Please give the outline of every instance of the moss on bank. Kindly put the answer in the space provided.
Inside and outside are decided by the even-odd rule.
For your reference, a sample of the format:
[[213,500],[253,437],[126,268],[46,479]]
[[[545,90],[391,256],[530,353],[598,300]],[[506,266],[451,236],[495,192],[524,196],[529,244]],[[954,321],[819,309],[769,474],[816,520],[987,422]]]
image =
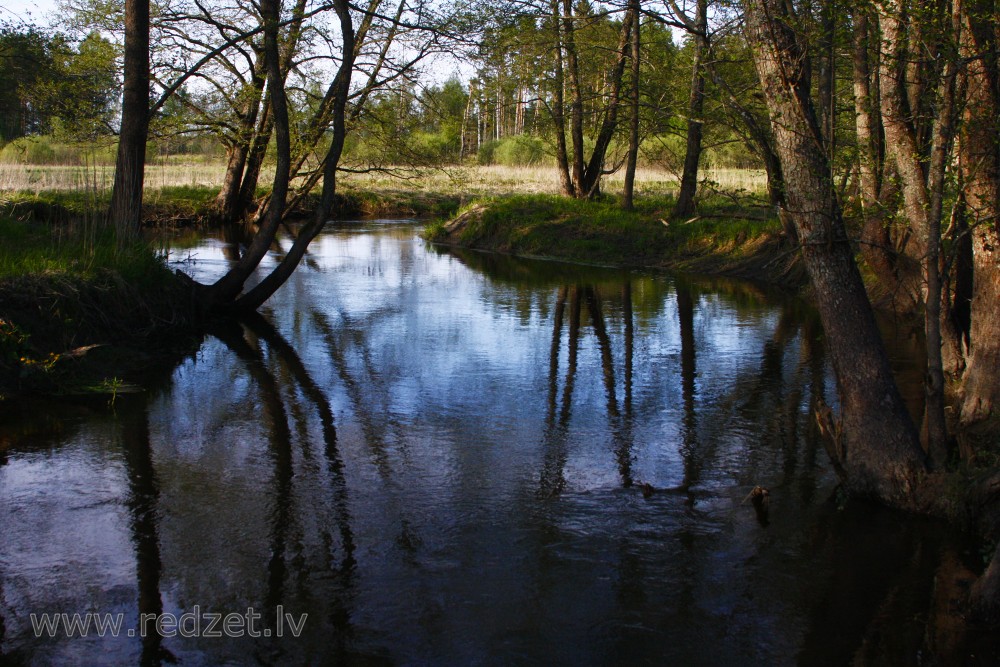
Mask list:
[[520,195],[475,201],[450,221],[432,224],[425,233],[425,238],[433,242],[526,256],[546,257],[579,262],[620,266],[662,268],[729,275],[780,284],[795,289],[805,284],[805,275],[782,235],[781,226],[777,219],[763,216],[757,211],[720,202],[705,204],[703,216],[684,221],[668,221],[667,216],[672,203],[668,198],[647,198],[634,212],[623,211],[615,200],[585,201],[550,195]]

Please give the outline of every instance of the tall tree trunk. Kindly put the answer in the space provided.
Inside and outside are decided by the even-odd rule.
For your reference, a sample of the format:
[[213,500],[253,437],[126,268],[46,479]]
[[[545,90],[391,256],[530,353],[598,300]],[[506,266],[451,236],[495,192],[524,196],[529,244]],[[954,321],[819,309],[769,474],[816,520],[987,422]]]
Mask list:
[[966,108],[960,158],[964,178],[972,237],[974,282],[971,309],[970,354],[963,382],[962,423],[967,425],[990,418],[1000,404],[1000,298],[1000,235],[997,230],[1000,210],[1000,130],[997,117],[1000,112],[1000,73],[998,67],[995,25],[996,5],[993,0],[972,0],[967,3],[966,24],[963,33],[963,54],[967,59]]
[[924,303],[927,364],[925,419],[928,452],[934,467],[943,467],[947,458],[947,433],[944,409],[944,382],[941,352],[941,280],[939,268],[940,228],[946,155],[950,151],[952,130],[951,105],[954,96],[955,62],[947,64],[940,83],[938,116],[934,124],[931,160],[926,172],[921,161],[916,128],[907,107],[905,72],[907,68],[905,24],[907,17],[901,0],[889,0],[880,6],[879,22],[887,52],[883,56],[880,69],[882,113],[888,148],[901,179],[905,211],[916,232],[917,252],[922,265],[925,291]]
[[887,222],[886,208],[882,205],[881,194],[884,148],[878,109],[880,102],[876,97],[872,79],[869,8],[859,5],[854,12],[854,39],[853,78],[856,134],[859,157],[859,197],[862,214],[861,244],[860,251],[863,258],[875,275],[879,285],[883,286],[889,293],[896,293],[898,286],[895,257],[892,241]]
[[818,92],[820,112],[820,126],[829,161],[832,163],[836,143],[835,139],[836,67],[836,42],[835,38],[836,18],[836,11],[835,0],[824,0],[820,5],[820,14],[821,30],[818,81]]
[[789,212],[797,227],[803,258],[812,283],[838,381],[842,416],[837,453],[846,476],[845,483],[854,493],[872,496],[892,505],[907,506],[925,465],[917,431],[898,392],[843,222],[810,93],[808,57],[795,32],[789,6],[779,0],[746,0],[747,34],[753,50],[755,64],[770,113],[777,151],[781,160]]
[[695,197],[697,188],[698,170],[702,149],[704,96],[705,82],[702,63],[707,45],[707,0],[697,0],[697,13],[694,23],[695,30],[692,34],[693,43],[692,76],[688,109],[686,146],[684,164],[678,197],[672,212],[672,217],[683,217],[692,215],[695,211]]
[[639,83],[641,72],[641,40],[640,36],[641,14],[641,8],[638,0],[630,0],[630,10],[635,18],[632,36],[631,55],[632,59],[630,107],[629,145],[625,175],[622,205],[623,209],[631,211],[634,207],[634,187],[639,147],[640,91]]
[[561,190],[564,195],[572,197],[575,193],[572,180],[570,174],[566,138],[565,107],[564,93],[565,85],[563,40],[561,27],[560,0],[552,0],[552,16],[555,41],[555,67],[554,98],[550,111],[555,126],[556,154],[557,167],[560,179]]
[[149,0],[126,0],[125,5],[124,87],[123,91],[121,124],[112,195],[108,217],[115,230],[120,244],[138,238],[141,227],[141,213],[144,179],[144,168],[149,121],[150,70],[149,57],[150,6]]
[[571,0],[563,0],[563,49],[566,55],[565,67],[568,71],[568,77],[571,100],[570,105],[570,128],[572,151],[571,175],[575,190],[574,195],[579,198],[587,194],[579,191],[579,185],[583,182],[585,169],[584,154],[584,138],[583,131],[584,109],[582,88],[580,77],[579,62],[575,39],[575,28],[574,9]]
[[580,181],[575,184],[578,197],[592,198],[600,195],[600,182],[604,172],[604,160],[617,127],[619,106],[621,102],[621,84],[630,46],[632,26],[638,16],[629,10],[624,17],[616,53],[617,57],[615,65],[611,73],[609,98],[590,159],[587,163]]

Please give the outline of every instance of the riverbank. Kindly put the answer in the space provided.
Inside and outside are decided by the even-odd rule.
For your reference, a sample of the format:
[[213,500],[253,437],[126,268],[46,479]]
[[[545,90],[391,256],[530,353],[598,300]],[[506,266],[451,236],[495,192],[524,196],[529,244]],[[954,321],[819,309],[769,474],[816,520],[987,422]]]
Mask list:
[[0,358],[0,400],[31,393],[57,394],[116,393],[127,389],[128,382],[144,377],[169,351],[174,352],[196,337],[189,291],[146,243],[119,247],[111,233],[83,220],[47,222],[26,214],[22,219],[0,216]]
[[522,195],[476,200],[449,221],[431,224],[423,236],[431,242],[529,257],[537,257],[611,266],[651,268],[729,276],[774,284],[796,292],[807,285],[807,277],[795,250],[784,236],[778,219],[766,215],[766,209],[719,201],[702,206],[702,215],[686,220],[668,219],[672,200],[666,197],[644,198],[632,212],[623,211],[614,199],[595,202],[575,200],[555,195]]

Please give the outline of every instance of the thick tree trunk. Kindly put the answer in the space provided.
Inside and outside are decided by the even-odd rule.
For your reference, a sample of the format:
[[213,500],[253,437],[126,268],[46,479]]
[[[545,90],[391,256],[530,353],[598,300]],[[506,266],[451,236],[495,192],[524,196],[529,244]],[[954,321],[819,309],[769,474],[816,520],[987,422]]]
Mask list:
[[149,120],[149,100],[150,80],[149,47],[150,13],[149,0],[126,0],[125,6],[124,83],[121,124],[112,195],[108,217],[115,230],[120,243],[137,238],[141,228],[141,213],[144,179],[144,168]]
[[702,119],[704,106],[705,84],[702,61],[707,48],[707,0],[697,0],[697,14],[694,25],[695,31],[692,35],[694,42],[692,66],[692,76],[688,109],[685,157],[678,198],[672,211],[672,217],[692,216],[695,210],[695,197],[697,188],[698,170],[702,149],[703,123]]
[[960,158],[965,183],[970,225],[972,233],[974,279],[971,310],[970,354],[963,382],[962,424],[971,424],[989,418],[1000,405],[1000,302],[1000,235],[997,230],[1000,210],[1000,130],[997,117],[1000,112],[1000,76],[997,59],[997,42],[994,23],[995,3],[991,0],[977,0],[967,4],[966,25],[963,31],[963,54],[968,58],[966,111]]
[[897,389],[844,226],[811,97],[807,51],[799,44],[786,4],[778,0],[746,0],[747,33],[753,49],[755,63],[770,113],[777,152],[781,160],[789,214],[796,224],[806,267],[812,283],[838,381],[842,416],[837,453],[846,475],[845,484],[855,493],[872,496],[894,506],[908,506],[925,465],[916,430]]

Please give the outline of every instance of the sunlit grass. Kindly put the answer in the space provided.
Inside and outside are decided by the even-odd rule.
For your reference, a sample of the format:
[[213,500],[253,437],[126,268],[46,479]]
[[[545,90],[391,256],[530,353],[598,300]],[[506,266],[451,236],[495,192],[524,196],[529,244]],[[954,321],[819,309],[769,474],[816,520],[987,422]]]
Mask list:
[[[539,166],[513,167],[512,166],[466,166],[420,171],[395,170],[395,175],[381,173],[344,175],[342,181],[350,187],[371,189],[386,188],[422,188],[446,193],[459,192],[477,196],[493,196],[507,194],[558,194],[560,190],[559,172],[553,167]],[[707,169],[700,174],[703,184],[727,192],[763,193],[766,188],[766,173],[762,170],[740,169]],[[675,195],[679,185],[678,175],[665,169],[639,168],[636,174],[636,195]],[[602,187],[604,192],[612,194],[622,192],[625,172],[620,171],[603,178]]]
[[708,217],[669,222],[662,217],[671,209],[672,199],[668,196],[650,196],[641,201],[634,211],[623,211],[615,197],[599,201],[586,201],[548,194],[516,194],[475,200],[454,223],[436,223],[427,228],[425,239],[522,255],[544,256],[613,265],[652,266],[687,256],[716,256],[737,259],[743,255],[749,241],[774,239],[781,231],[780,223],[773,216],[766,216],[755,210],[738,209],[726,198],[710,198],[704,205]]
[[[433,191],[445,194],[467,194],[471,196],[489,196],[503,194],[558,194],[560,185],[557,169],[544,166],[511,167],[507,166],[456,166],[421,170],[402,167],[366,174],[344,173],[339,180],[347,187],[357,189],[385,189],[407,191]],[[41,193],[47,191],[88,192],[99,197],[109,192],[113,183],[114,165],[62,166],[0,164],[0,191]],[[145,184],[148,190],[176,187],[220,187],[226,165],[223,161],[190,163],[162,160],[146,165]],[[739,169],[707,169],[700,174],[703,184],[726,192],[762,193],[766,187],[766,176],[763,170]],[[637,170],[636,191],[639,196],[674,194],[678,187],[678,175],[667,170],[647,167]],[[618,193],[623,189],[624,173],[620,171],[604,178],[602,186],[606,193]],[[261,185],[269,184],[274,172],[265,168],[260,180]]]
[[[89,192],[99,195],[110,192],[113,184],[114,165],[101,164],[86,166],[62,166],[7,164],[0,164],[0,191],[14,191],[38,193],[49,191],[66,191]],[[220,187],[225,171],[225,163],[219,162],[180,164],[173,162],[163,162],[147,164],[145,170],[145,188],[152,190],[168,187]],[[261,178],[261,183],[267,183],[273,173],[265,169]]]

